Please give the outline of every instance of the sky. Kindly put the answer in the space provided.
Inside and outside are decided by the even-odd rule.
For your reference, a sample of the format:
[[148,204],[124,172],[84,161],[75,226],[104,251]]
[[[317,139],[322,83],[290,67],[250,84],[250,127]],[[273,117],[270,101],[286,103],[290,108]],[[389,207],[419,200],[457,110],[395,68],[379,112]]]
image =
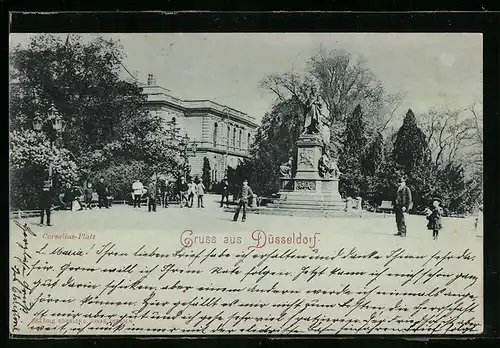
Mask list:
[[[387,93],[406,92],[406,97],[399,111],[403,115],[410,107],[417,116],[432,107],[437,107],[447,104],[457,109],[471,104],[474,98],[483,99],[482,74],[482,35],[473,33],[317,33],[186,33],[128,34],[82,34],[89,37],[101,36],[106,39],[119,39],[127,55],[123,62],[129,71],[138,71],[140,80],[146,82],[148,73],[155,74],[157,84],[170,90],[174,96],[183,99],[210,99],[240,110],[260,120],[270,108],[275,96],[259,87],[259,82],[267,75],[294,71],[299,72],[305,69],[307,61],[321,45],[328,49],[343,49],[355,55],[361,55],[367,60],[367,65],[382,82]],[[11,44],[27,43],[31,34],[11,34]]]

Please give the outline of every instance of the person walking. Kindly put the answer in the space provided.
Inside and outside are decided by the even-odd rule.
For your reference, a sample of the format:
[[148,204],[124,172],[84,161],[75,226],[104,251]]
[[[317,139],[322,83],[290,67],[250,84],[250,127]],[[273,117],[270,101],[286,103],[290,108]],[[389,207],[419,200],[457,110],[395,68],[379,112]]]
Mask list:
[[429,221],[427,225],[428,230],[432,230],[433,232],[433,239],[437,241],[439,231],[442,227],[442,220],[441,218],[443,214],[443,210],[441,206],[440,207],[441,201],[437,198],[436,197],[433,201],[433,207],[431,211],[431,209],[427,209],[426,213],[428,222]]
[[188,200],[189,186],[184,177],[182,177],[180,182],[178,190],[179,190],[180,202],[180,208],[183,208],[183,202],[185,201],[186,206],[188,206]]
[[196,194],[196,185],[193,179],[192,178],[189,184],[188,199],[188,204],[189,208],[192,208],[193,206],[194,197]]
[[152,178],[148,187],[148,212],[152,212],[150,211],[156,212],[157,186],[156,178],[153,178],[153,180]]
[[411,207],[412,203],[412,195],[410,189],[406,185],[406,180],[404,177],[400,177],[399,186],[396,193],[396,197],[394,207],[397,229],[398,229],[397,236],[405,237],[407,230],[406,226],[405,217]]
[[199,179],[196,185],[196,192],[198,199],[198,203],[197,207],[200,208],[204,208],[203,201],[203,199],[205,187],[202,181],[200,180]]
[[100,178],[99,181],[96,186],[96,192],[98,196],[98,206],[100,210],[102,207],[109,208],[107,202],[106,191],[106,187],[104,183],[104,178]]
[[248,204],[248,200],[252,197],[253,197],[253,193],[252,189],[248,185],[248,181],[245,179],[242,184],[242,186],[239,190],[237,196],[238,202],[238,206],[234,215],[233,220],[233,221],[237,221],[241,209],[243,209],[242,220],[242,222],[245,222],[246,218],[246,209]]
[[133,204],[134,208],[137,207],[141,208],[141,198],[143,194],[144,187],[142,183],[137,178],[132,185],[133,197]]
[[222,180],[221,185],[221,191],[222,189],[220,207],[224,207],[223,206],[224,199],[226,199],[226,207],[230,206],[229,205],[229,185],[228,180],[226,177]]
[[49,181],[45,181],[41,191],[39,199],[40,217],[40,226],[43,226],[44,222],[44,214],[46,217],[47,226],[52,226],[51,221],[51,208],[54,200],[51,182],[49,179]]

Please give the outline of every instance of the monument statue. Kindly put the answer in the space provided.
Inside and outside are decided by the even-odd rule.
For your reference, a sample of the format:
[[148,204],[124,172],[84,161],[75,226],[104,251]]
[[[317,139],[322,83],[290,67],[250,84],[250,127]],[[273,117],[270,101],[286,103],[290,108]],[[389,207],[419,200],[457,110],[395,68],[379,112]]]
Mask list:
[[280,177],[282,178],[286,178],[288,179],[292,177],[292,162],[293,160],[291,156],[288,161],[280,166]]
[[328,155],[326,151],[321,157],[318,163],[318,173],[322,178],[327,179],[335,178],[336,180],[342,174],[339,169],[335,160],[332,161]]
[[311,86],[311,92],[306,102],[306,107],[305,120],[304,125],[303,134],[316,134],[320,133],[321,107],[321,102],[320,97],[317,93],[317,90],[315,86]]

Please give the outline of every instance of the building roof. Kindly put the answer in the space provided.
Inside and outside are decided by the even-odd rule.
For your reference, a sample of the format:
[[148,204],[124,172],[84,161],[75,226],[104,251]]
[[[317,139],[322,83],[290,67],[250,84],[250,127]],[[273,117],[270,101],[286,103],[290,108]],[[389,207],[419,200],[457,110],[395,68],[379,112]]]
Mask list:
[[257,127],[258,125],[255,121],[255,117],[249,115],[241,111],[208,99],[198,100],[184,100],[173,96],[171,91],[163,87],[156,85],[146,85],[138,81],[139,85],[143,88],[144,93],[148,96],[148,103],[153,104],[153,103],[166,104],[175,107],[184,111],[197,110],[209,110],[214,113],[234,119],[235,119],[248,124],[253,127]]

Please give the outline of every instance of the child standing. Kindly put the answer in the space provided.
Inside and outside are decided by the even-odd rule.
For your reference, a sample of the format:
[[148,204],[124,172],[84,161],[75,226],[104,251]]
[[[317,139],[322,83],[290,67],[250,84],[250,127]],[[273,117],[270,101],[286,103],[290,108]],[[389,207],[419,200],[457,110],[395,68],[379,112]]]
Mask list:
[[437,240],[438,235],[439,231],[442,227],[442,225],[441,218],[443,214],[443,210],[441,206],[440,205],[441,203],[439,199],[434,199],[433,202],[433,208],[432,210],[428,209],[427,212],[427,218],[428,222],[427,227],[428,229],[433,231],[433,240]]

